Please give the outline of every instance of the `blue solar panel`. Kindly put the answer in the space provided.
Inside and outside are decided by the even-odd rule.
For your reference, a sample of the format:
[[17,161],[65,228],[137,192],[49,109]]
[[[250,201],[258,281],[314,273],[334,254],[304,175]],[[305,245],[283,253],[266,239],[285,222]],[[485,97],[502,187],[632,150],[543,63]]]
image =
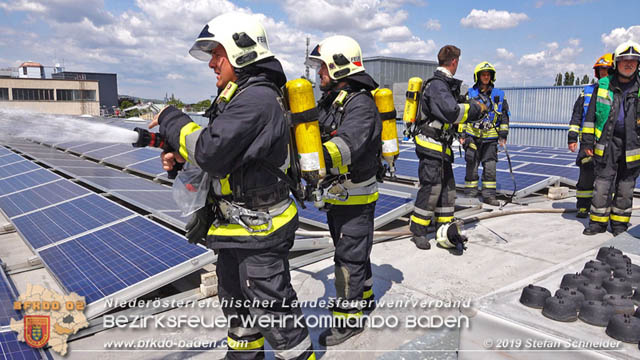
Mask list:
[[572,167],[568,167],[540,164],[528,164],[517,169],[516,168],[516,172],[522,172],[551,176],[559,176],[567,178],[573,180],[577,181],[579,176],[579,168],[574,166]]
[[124,190],[114,191],[113,194],[119,197],[128,199],[128,202],[146,209],[154,209],[155,211],[172,210],[178,209],[177,205],[173,199],[171,190],[167,188],[167,190],[161,191],[144,191]]
[[207,250],[188,243],[184,238],[161,227],[141,217],[137,217],[39,252],[43,260],[68,292],[75,292],[84,297],[88,304],[178,265],[189,261],[194,257],[204,254]]
[[103,168],[103,166],[93,162],[86,160],[76,158],[74,159],[48,159],[44,162],[54,167],[84,167]]
[[116,156],[110,158],[104,161],[108,163],[125,168],[130,165],[152,159],[154,159],[160,163],[160,151],[147,148],[141,148]]
[[[541,181],[548,179],[548,176],[543,176],[514,173],[514,177],[516,181],[516,191],[522,190]],[[496,171],[496,182],[497,184],[496,189],[499,191],[509,192],[513,190],[513,181],[509,172],[507,171]],[[466,169],[463,167],[453,168],[455,180],[458,186],[464,186],[465,182]],[[479,173],[479,189],[481,189],[481,183],[482,171],[480,168]]]
[[539,156],[531,156],[523,155],[517,154],[519,155],[511,155],[512,160],[515,160],[523,162],[540,163],[544,164],[561,165],[570,165],[575,163],[575,160],[565,159],[559,159],[547,157]]
[[0,156],[4,156],[5,155],[10,154],[13,152],[1,146],[0,147]]
[[130,145],[118,144],[117,144],[97,150],[90,151],[83,153],[84,156],[100,160],[104,159],[108,157],[118,155],[130,151],[135,148]]
[[411,178],[418,179],[418,170],[419,162],[400,159],[397,159],[395,163],[396,171],[396,175],[407,178]]
[[20,312],[13,309],[13,303],[16,299],[17,293],[13,285],[4,273],[5,272],[0,268],[0,327],[9,325],[12,318],[16,320],[21,320],[22,316]]
[[114,169],[103,167],[63,167],[58,170],[71,174],[75,177],[94,176],[104,177],[121,178],[127,178],[131,176],[131,175],[125,173]]
[[66,142],[54,144],[56,145],[54,146],[62,149],[65,149],[74,148],[88,143],[85,141],[70,141],[72,142]]
[[35,210],[73,198],[81,195],[88,194],[87,190],[67,180],[62,179],[51,183],[0,197],[0,206],[7,216],[12,217],[31,211]]
[[11,154],[6,156],[0,157],[0,166],[2,166],[18,162],[24,160],[26,160],[22,156],[15,154]]
[[13,164],[5,165],[0,167],[0,180],[10,176],[21,174],[30,170],[38,169],[42,168],[35,164],[30,161],[24,160],[25,161],[20,161]]
[[0,354],[4,360],[32,360],[42,359],[40,352],[36,349],[29,346],[25,343],[17,340],[17,334],[12,331],[7,331],[3,332],[0,332]]
[[[380,193],[378,201],[376,202],[376,206],[374,214],[374,219],[377,219],[391,212],[408,203],[412,202],[412,198],[394,196]],[[321,211],[314,207],[312,203],[306,203],[307,207],[306,209],[298,208],[300,218],[320,223],[326,224],[327,219],[326,216],[326,212]]]
[[[167,187],[147,180],[132,176],[128,178],[95,177],[83,177],[82,180],[90,183],[98,187],[109,191],[116,190],[156,190],[161,191],[170,190]],[[172,196],[170,192],[168,196]]]
[[183,216],[181,211],[163,211],[161,212],[157,212],[156,215],[162,219],[172,224],[180,227],[184,227],[188,222],[190,218],[190,216],[185,217]]
[[152,159],[139,163],[132,165],[127,167],[127,169],[134,170],[138,172],[154,176],[161,174],[166,172],[162,167],[162,164],[159,158],[156,159]]
[[81,233],[132,215],[132,212],[118,205],[95,194],[91,195],[60,204],[49,208],[19,217],[12,220],[18,230],[34,249],[42,247]]
[[[509,164],[507,160],[505,158],[504,160],[500,159],[499,160],[496,165],[496,169],[501,170],[509,170]],[[515,167],[519,165],[523,164],[523,162],[513,161],[511,161],[512,168],[513,167]]]
[[36,170],[0,180],[0,196],[42,184],[59,179],[59,176],[45,169],[38,169]]
[[77,160],[78,158],[72,155],[64,153],[57,151],[49,151],[43,150],[45,151],[30,151],[24,152],[24,154],[33,158],[37,161],[40,160],[49,160],[53,159],[62,160]]

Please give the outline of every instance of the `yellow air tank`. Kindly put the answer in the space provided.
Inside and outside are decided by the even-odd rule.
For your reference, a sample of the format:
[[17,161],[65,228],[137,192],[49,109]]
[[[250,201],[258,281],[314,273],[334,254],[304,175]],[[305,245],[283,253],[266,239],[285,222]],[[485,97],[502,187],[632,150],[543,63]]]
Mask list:
[[303,179],[309,184],[316,187],[320,180],[326,175],[326,171],[318,119],[318,114],[315,104],[315,100],[311,83],[305,79],[297,79],[286,82],[286,87],[290,110],[292,114],[292,121],[294,129],[294,134],[299,157],[300,167]]
[[395,168],[394,163],[399,151],[396,122],[396,111],[394,105],[392,90],[386,88],[383,88],[375,90],[374,95],[375,102],[381,117],[382,123],[382,130],[381,134],[382,142],[382,157],[388,165],[392,177],[395,176]]
[[408,82],[408,89],[407,89],[405,105],[403,115],[403,122],[406,130],[415,122],[417,116],[420,97],[420,91],[422,87],[423,80],[418,77],[411,77]]

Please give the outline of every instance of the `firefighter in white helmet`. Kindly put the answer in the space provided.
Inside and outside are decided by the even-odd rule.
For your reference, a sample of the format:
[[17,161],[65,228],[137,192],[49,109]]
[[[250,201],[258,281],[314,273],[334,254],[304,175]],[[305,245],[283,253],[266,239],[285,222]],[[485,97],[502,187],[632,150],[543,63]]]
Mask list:
[[[335,247],[335,278],[336,294],[340,305],[332,309],[335,320],[345,320],[344,324],[326,330],[320,337],[320,343],[326,346],[336,345],[363,331],[362,316],[364,311],[371,310],[374,303],[370,257],[373,240],[373,227],[374,213],[378,192],[376,174],[380,166],[381,136],[382,125],[378,110],[370,91],[379,86],[365,71],[360,47],[354,39],[346,36],[332,36],[317,44],[309,55],[307,64],[318,68],[318,79],[323,95],[318,104],[325,161],[329,170],[324,182],[326,193],[327,220]],[[367,300],[365,307],[362,300]]]
[[[609,223],[614,236],[627,230],[630,218],[636,179],[640,173],[640,125],[637,121],[640,116],[640,79],[638,75],[638,68],[640,61],[640,45],[632,40],[619,45],[614,52],[614,74],[601,78],[593,93],[595,97],[590,102],[585,119],[585,124],[593,124],[593,133],[582,132],[582,145],[587,156],[593,156],[596,177],[594,184],[594,191],[590,211],[590,226],[584,230],[583,235],[593,235],[605,232]],[[611,193],[615,194],[612,200]]]
[[[216,74],[217,98],[205,114],[210,119],[207,127],[200,127],[181,111],[173,107],[166,108],[157,117],[161,134],[176,152],[162,155],[165,169],[172,169],[176,162],[186,161],[202,169],[213,179],[209,195],[213,201],[193,215],[187,227],[187,236],[191,242],[202,242],[218,252],[217,272],[218,295],[223,303],[223,312],[229,318],[227,359],[264,359],[265,338],[273,349],[277,359],[315,359],[307,328],[292,322],[279,322],[282,316],[302,317],[301,309],[283,305],[296,301],[297,296],[290,282],[288,255],[298,226],[297,207],[290,197],[289,187],[279,174],[289,167],[288,128],[283,109],[281,87],[287,82],[281,64],[270,51],[266,32],[256,17],[229,12],[214,18],[206,24],[189,52],[196,59],[207,61]],[[254,326],[244,321],[250,317],[267,317],[275,320],[271,327]],[[261,307],[253,304],[270,304]]]

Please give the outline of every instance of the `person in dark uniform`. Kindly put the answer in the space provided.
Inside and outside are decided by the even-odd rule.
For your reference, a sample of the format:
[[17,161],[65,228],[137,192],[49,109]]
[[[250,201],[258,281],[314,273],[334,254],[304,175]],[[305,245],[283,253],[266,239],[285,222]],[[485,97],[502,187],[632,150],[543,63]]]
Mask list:
[[360,45],[353,39],[346,36],[332,36],[319,43],[309,55],[307,64],[317,68],[320,85],[323,95],[318,104],[324,154],[329,174],[325,179],[326,194],[327,220],[335,247],[335,281],[337,304],[332,310],[335,319],[341,319],[344,323],[326,330],[320,337],[320,343],[326,346],[339,344],[364,330],[361,320],[364,311],[370,309],[374,305],[373,282],[370,259],[373,240],[374,212],[378,193],[376,174],[380,165],[381,137],[382,123],[371,92],[379,86],[364,70]]
[[[208,21],[189,53],[197,59],[208,62],[217,75],[218,96],[206,113],[210,120],[208,126],[202,128],[179,110],[169,105],[157,117],[161,134],[176,152],[162,154],[163,164],[168,171],[185,160],[205,171],[212,180],[210,195],[212,202],[195,213],[187,227],[187,236],[191,242],[205,242],[207,246],[217,251],[218,296],[223,304],[223,312],[229,318],[227,359],[263,359],[265,338],[269,343],[278,359],[315,359],[307,328],[298,326],[293,322],[280,323],[276,320],[285,315],[302,316],[301,309],[284,306],[298,299],[291,285],[288,256],[298,227],[297,205],[292,201],[287,183],[266,168],[285,170],[289,167],[288,138],[289,131],[284,114],[281,89],[286,80],[281,64],[270,52],[265,29],[254,17],[238,14],[225,14]],[[267,317],[277,321],[270,327],[249,327],[240,320],[250,317]],[[229,302],[250,301],[237,306]]]

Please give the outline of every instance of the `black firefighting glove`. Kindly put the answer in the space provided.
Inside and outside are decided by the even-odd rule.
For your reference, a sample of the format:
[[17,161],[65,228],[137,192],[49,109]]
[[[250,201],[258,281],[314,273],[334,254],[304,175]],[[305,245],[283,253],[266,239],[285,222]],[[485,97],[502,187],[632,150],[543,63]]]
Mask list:
[[201,243],[206,245],[206,239],[208,231],[215,219],[215,213],[213,208],[213,204],[208,203],[208,204],[193,213],[188,224],[186,226],[186,236],[189,242],[193,244]]

